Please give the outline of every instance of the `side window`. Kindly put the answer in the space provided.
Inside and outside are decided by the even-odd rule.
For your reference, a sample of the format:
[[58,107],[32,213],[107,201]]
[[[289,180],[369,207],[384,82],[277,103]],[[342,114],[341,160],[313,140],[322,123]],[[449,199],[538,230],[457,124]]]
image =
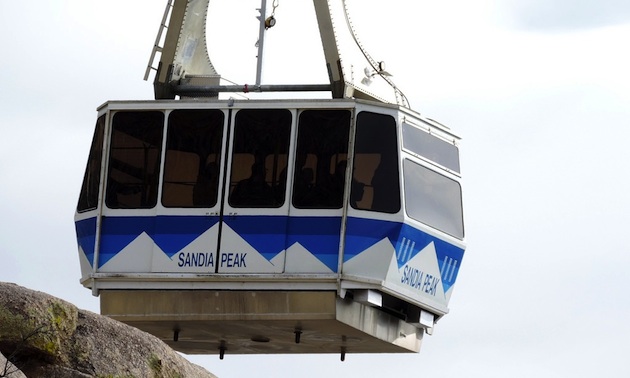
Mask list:
[[350,197],[350,203],[352,208],[389,213],[397,213],[401,208],[398,160],[398,150],[396,128],[396,121],[392,116],[368,112],[360,112],[357,117],[357,121],[353,175]]
[[107,206],[114,209],[151,208],[157,204],[158,180],[160,166],[164,113],[157,111],[130,111],[115,113],[113,117],[106,199]]
[[403,122],[402,126],[403,146],[414,153],[431,160],[449,169],[459,173],[460,172],[459,157],[459,150],[456,146],[441,139],[425,131]]
[[265,208],[282,207],[285,198],[288,156],[292,117],[290,111],[283,109],[274,110],[266,109],[244,109],[236,113],[235,122],[230,180],[230,191],[228,199],[230,206],[238,208],[249,207]]
[[409,216],[421,222],[436,228],[444,232],[461,239],[464,237],[462,204],[461,188],[458,182],[411,161],[406,159],[403,166],[405,177],[405,198],[406,210]]
[[166,207],[211,207],[216,205],[219,182],[219,166],[221,153],[224,121],[224,113],[219,110],[176,110],[169,114],[166,148],[162,197],[162,204]]
[[306,110],[301,113],[299,118],[296,162],[294,174],[293,195],[293,205],[297,208],[342,208],[349,138],[350,116],[350,110]]
[[98,198],[100,182],[102,151],[104,134],[105,118],[103,114],[97,121],[88,159],[88,161],[83,180],[82,186],[78,203],[77,210],[80,212],[96,209],[98,205]]

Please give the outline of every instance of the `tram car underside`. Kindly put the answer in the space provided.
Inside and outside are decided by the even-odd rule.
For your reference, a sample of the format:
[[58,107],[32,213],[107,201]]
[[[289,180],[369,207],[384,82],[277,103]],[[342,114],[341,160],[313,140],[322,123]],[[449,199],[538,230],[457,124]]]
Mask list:
[[431,332],[436,321],[449,311],[447,307],[464,253],[464,237],[457,138],[446,127],[399,106],[354,99],[325,100],[111,101],[98,108],[98,119],[75,218],[83,285],[100,295],[102,313],[160,337],[175,349],[190,354],[312,353],[345,353],[418,352],[424,333]]

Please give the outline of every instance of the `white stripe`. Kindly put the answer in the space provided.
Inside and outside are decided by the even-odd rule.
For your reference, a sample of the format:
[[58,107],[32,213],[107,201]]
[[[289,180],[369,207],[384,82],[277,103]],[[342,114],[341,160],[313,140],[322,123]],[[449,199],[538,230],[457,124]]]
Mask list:
[[452,278],[457,266],[458,261],[456,260],[454,260],[453,268],[450,274],[449,278],[449,282],[452,282]]

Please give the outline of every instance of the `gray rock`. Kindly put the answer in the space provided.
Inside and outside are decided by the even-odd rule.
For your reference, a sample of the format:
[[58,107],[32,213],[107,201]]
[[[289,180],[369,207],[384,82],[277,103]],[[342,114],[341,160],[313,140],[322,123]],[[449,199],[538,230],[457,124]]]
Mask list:
[[[217,377],[197,365],[191,363],[159,339],[137,329],[100,315],[80,309],[67,302],[44,293],[30,290],[14,284],[0,282],[0,352],[21,370],[21,375],[5,375],[12,378],[31,377],[61,378],[112,377],[145,377],[168,378],[202,377],[215,378]],[[0,377],[3,376],[4,363],[0,360]]]

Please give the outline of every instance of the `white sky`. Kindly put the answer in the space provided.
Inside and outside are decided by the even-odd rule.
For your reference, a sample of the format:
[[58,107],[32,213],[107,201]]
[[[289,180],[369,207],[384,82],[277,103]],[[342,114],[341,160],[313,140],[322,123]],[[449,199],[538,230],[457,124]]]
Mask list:
[[[250,376],[307,377],[425,376],[430,377],[545,377],[630,376],[626,346],[630,335],[630,274],[630,249],[626,243],[630,210],[627,141],[630,137],[630,2],[623,0],[493,0],[465,1],[352,0],[348,4],[362,41],[375,59],[387,61],[387,69],[416,110],[447,125],[464,137],[461,152],[468,247],[450,305],[451,312],[438,324],[434,335],[425,337],[420,355],[349,355],[342,364],[338,355],[276,356],[201,356],[189,358],[222,378]],[[0,2],[0,245],[0,279],[52,294],[98,313],[98,299],[81,286],[73,217],[98,106],[107,100],[152,99],[152,84],[141,80],[166,1],[136,0],[39,0]],[[311,1],[280,0],[276,15],[278,23],[268,41],[267,83],[324,83],[326,76]],[[257,0],[240,0],[241,12],[234,16],[210,16],[213,32],[212,59],[219,73],[238,82],[254,82]],[[224,56],[214,50],[229,44],[245,46]]]

